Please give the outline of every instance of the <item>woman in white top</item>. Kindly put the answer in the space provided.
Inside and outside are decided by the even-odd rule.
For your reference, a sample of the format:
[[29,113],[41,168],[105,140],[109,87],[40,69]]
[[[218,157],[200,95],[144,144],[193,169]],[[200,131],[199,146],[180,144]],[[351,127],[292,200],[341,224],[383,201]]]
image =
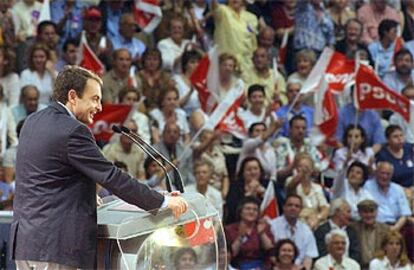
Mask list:
[[0,83],[3,87],[4,91],[4,102],[10,107],[18,104],[19,100],[20,90],[19,77],[14,71],[16,57],[14,53],[10,49],[0,45]]
[[334,181],[332,189],[332,199],[341,198],[345,199],[351,207],[351,215],[354,220],[359,220],[359,216],[357,207],[358,203],[364,200],[369,199],[373,199],[372,195],[364,188],[364,182],[369,178],[369,173],[366,165],[358,161],[354,161],[349,167],[348,169],[344,169],[339,172]]
[[50,102],[53,90],[54,80],[56,76],[56,72],[50,59],[50,55],[49,50],[46,45],[39,43],[35,43],[31,48],[29,53],[28,64],[28,68],[24,70],[21,74],[21,87],[30,84],[35,85],[39,90],[40,94],[39,103],[47,104]]
[[183,53],[181,57],[181,65],[182,73],[173,76],[173,80],[175,81],[176,87],[179,92],[180,99],[179,100],[179,105],[186,113],[188,118],[192,112],[200,108],[200,104],[199,100],[198,93],[194,88],[191,83],[190,78],[193,72],[197,66],[201,58],[201,53],[196,50],[188,50]]
[[407,256],[405,248],[404,240],[399,232],[394,231],[390,231],[383,240],[381,244],[381,249],[376,257],[371,261],[369,266],[369,270],[410,270],[412,269]]
[[150,114],[151,118],[157,121],[158,125],[159,132],[162,133],[165,125],[168,122],[175,122],[179,126],[182,139],[182,142],[185,144],[190,141],[190,131],[189,126],[185,112],[182,109],[178,108],[178,101],[179,97],[178,90],[174,88],[169,88],[159,96],[158,104],[158,108],[151,110],[149,114]]

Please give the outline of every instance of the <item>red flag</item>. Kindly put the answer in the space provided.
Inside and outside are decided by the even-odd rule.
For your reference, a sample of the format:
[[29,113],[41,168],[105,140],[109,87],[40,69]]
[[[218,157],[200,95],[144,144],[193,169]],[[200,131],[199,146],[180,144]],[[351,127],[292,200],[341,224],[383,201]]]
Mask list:
[[285,65],[286,61],[287,50],[287,46],[289,34],[288,31],[284,31],[284,35],[283,35],[281,44],[279,50],[278,56],[279,58],[279,62],[281,65]]
[[78,57],[78,65],[91,71],[99,75],[100,76],[102,76],[105,70],[105,67],[89,46],[86,39],[85,32],[83,32],[81,37],[79,54]]
[[244,125],[244,121],[238,116],[238,111],[242,104],[244,99],[244,95],[243,94],[239,96],[229,108],[222,119],[221,120],[216,127],[216,129],[226,132],[230,133],[239,138],[245,138],[247,133],[247,131]]
[[213,225],[213,221],[212,218],[201,218],[203,219],[199,219],[199,223],[195,222],[191,222],[183,225],[184,232],[189,245],[192,246],[197,246],[202,245],[206,243],[213,243],[215,240],[215,233]]
[[279,216],[279,209],[276,196],[274,190],[274,188],[273,181],[269,181],[268,185],[263,198],[260,208],[261,215],[268,218],[273,219]]
[[334,91],[339,92],[343,91],[346,85],[354,80],[355,72],[355,61],[348,59],[345,55],[335,51],[332,56],[328,65],[325,72],[325,79],[327,80],[330,90]]
[[209,114],[213,111],[218,101],[218,82],[219,78],[218,71],[219,64],[218,63],[218,55],[217,48],[213,47],[200,61],[190,78],[192,84],[198,92],[199,100],[203,111]]
[[388,88],[374,72],[374,71],[365,65],[361,65],[357,73],[356,77],[355,106],[361,110],[368,109],[389,109],[399,113],[408,123],[410,120],[410,103],[408,98]]
[[402,49],[404,45],[404,41],[401,37],[397,37],[395,41],[394,52],[394,56],[397,52],[398,54],[398,51]]
[[162,17],[162,12],[160,6],[159,0],[135,0],[134,16],[136,21],[138,25],[144,32],[148,33],[152,33],[161,21]]
[[114,104],[104,104],[101,112],[95,115],[93,124],[89,126],[97,141],[99,140],[101,141],[108,142],[113,135],[112,126],[115,125],[122,125],[127,119],[132,110],[133,106]]

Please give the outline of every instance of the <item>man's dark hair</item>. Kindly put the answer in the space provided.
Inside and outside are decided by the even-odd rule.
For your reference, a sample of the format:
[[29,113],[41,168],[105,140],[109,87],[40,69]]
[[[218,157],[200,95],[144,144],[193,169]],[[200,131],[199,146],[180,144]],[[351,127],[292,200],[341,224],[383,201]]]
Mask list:
[[292,127],[294,122],[298,120],[306,121],[305,122],[307,125],[307,121],[306,118],[302,115],[296,115],[292,117],[289,121],[289,128],[291,128]]
[[388,19],[384,19],[379,25],[378,30],[378,34],[381,40],[385,35],[385,33],[394,28],[398,28],[396,27],[400,24],[397,21]]
[[181,68],[183,73],[187,72],[186,71],[186,67],[189,61],[190,62],[191,60],[195,60],[199,61],[202,57],[201,53],[197,50],[193,50],[195,49],[191,50],[184,51],[181,57]]
[[253,93],[259,91],[257,92],[262,92],[265,96],[265,90],[264,86],[263,86],[259,84],[254,84],[250,86],[249,85],[248,92],[248,98],[250,98],[250,97]]
[[23,101],[27,94],[26,92],[30,89],[32,89],[36,91],[38,96],[40,95],[40,93],[38,89],[35,85],[28,84],[28,85],[23,86],[20,91],[20,95],[19,100],[20,103],[23,103]]
[[385,132],[385,136],[388,140],[392,134],[396,131],[398,131],[396,130],[402,131],[402,129],[399,125],[395,125],[394,124],[390,125],[386,128]]
[[405,48],[401,48],[398,52],[394,54],[394,60],[393,58],[394,63],[395,63],[397,59],[406,55],[409,55],[412,63],[413,61],[413,56],[411,52],[409,52],[411,51]]
[[102,86],[102,81],[97,75],[86,69],[76,66],[66,66],[63,71],[59,73],[57,77],[55,82],[53,96],[55,100],[60,102],[66,104],[68,100],[68,92],[72,89],[76,91],[77,95],[81,98],[83,94],[86,84],[89,79],[95,80],[97,82]]
[[63,45],[62,50],[63,52],[67,52],[69,45],[75,45],[73,46],[78,47],[79,45],[79,40],[71,38],[70,38],[66,40]]
[[57,28],[57,24],[52,21],[42,21],[42,22],[38,24],[37,28],[37,32],[39,36],[47,26],[53,26],[56,32]]
[[257,126],[261,125],[265,127],[266,129],[267,127],[265,123],[266,122],[256,122],[254,123],[253,123],[250,125],[248,130],[249,136],[251,136],[253,132],[253,129]]

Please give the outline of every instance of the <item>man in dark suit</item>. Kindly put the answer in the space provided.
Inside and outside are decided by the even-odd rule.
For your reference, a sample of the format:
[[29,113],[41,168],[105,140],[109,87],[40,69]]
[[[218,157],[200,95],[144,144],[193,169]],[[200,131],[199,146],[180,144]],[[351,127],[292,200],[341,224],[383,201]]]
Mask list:
[[60,269],[91,268],[95,266],[97,237],[96,208],[96,182],[129,203],[136,205],[146,210],[169,207],[177,217],[187,210],[187,205],[183,198],[176,196],[164,196],[150,189],[116,167],[103,157],[87,125],[92,123],[95,114],[101,111],[102,85],[101,79],[87,70],[77,67],[68,67],[57,76],[54,92],[55,102],[45,109],[29,116],[22,129],[17,153],[16,178],[16,191],[14,205],[14,220],[11,227],[10,244],[12,259],[16,259],[17,269]]
[[339,229],[345,231],[348,239],[346,239],[346,255],[351,258],[360,263],[361,259],[360,246],[356,231],[352,227],[348,226],[350,222],[351,213],[351,209],[349,205],[346,200],[340,198],[331,202],[329,217],[330,215],[330,219],[326,222],[322,224],[316,229],[315,234],[316,241],[320,257],[324,256],[328,254],[328,250],[325,241],[325,237],[331,230],[335,229]]

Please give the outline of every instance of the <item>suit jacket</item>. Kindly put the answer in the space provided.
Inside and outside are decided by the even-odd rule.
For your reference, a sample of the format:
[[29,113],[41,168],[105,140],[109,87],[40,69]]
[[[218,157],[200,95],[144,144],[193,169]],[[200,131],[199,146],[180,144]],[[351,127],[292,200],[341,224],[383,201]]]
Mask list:
[[139,206],[146,210],[158,208],[162,205],[164,199],[162,195],[150,189],[117,168],[103,157],[88,127],[77,120],[61,105],[53,102],[49,107],[28,117],[21,132],[17,154],[16,175],[16,191],[14,203],[14,219],[11,226],[10,239],[10,252],[12,259],[51,262],[81,268],[91,269],[95,266],[97,237],[96,188],[96,182],[129,203]]
[[[361,256],[360,251],[361,253],[360,244],[358,238],[357,233],[352,227],[348,226],[347,225],[346,230],[349,240],[349,246],[348,253],[349,257],[353,259],[359,263],[361,262]],[[318,227],[314,233],[316,240],[320,258],[328,254],[327,248],[325,242],[325,236],[332,230],[329,220]]]

